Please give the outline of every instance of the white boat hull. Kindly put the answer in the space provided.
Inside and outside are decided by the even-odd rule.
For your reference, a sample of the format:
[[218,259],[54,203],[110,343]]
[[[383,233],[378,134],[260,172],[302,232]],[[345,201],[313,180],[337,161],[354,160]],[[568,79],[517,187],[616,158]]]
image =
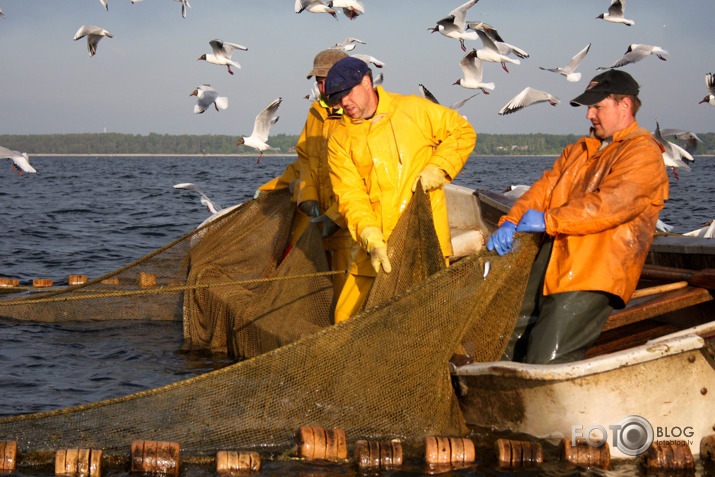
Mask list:
[[699,455],[701,438],[715,433],[715,364],[702,337],[715,334],[715,321],[657,339],[635,348],[572,363],[557,365],[536,365],[508,362],[474,363],[453,369],[453,374],[459,378],[466,393],[459,398],[468,425],[529,434],[538,438],[557,441],[582,435],[596,442],[603,438],[602,429],[606,430],[612,458],[632,458],[633,447],[624,446],[626,453],[614,444],[614,433],[623,432],[611,428],[629,416],[642,416],[652,425],[654,441],[686,440],[694,456]]

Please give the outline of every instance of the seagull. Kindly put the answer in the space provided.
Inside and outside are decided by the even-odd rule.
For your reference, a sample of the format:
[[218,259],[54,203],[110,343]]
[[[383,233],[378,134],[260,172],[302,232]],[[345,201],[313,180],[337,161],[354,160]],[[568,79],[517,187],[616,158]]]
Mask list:
[[683,234],[685,236],[697,237],[702,238],[715,238],[715,220],[710,220],[703,227]]
[[105,36],[109,38],[113,37],[108,31],[101,27],[90,25],[82,25],[75,34],[74,40],[80,39],[86,36],[87,38],[87,46],[90,56],[94,56],[96,52],[97,46],[100,40]]
[[707,73],[705,76],[706,87],[708,91],[708,95],[701,101],[698,103],[708,103],[712,106],[715,106],[715,75],[712,73]]
[[460,64],[463,74],[463,78],[458,79],[453,85],[459,85],[465,88],[474,89],[480,89],[485,95],[490,93],[485,89],[493,90],[495,86],[494,82],[486,83],[482,82],[483,74],[483,61],[477,57],[477,50],[472,49],[461,59]]
[[194,113],[201,114],[213,104],[216,110],[219,111],[219,108],[223,109],[227,109],[228,105],[228,98],[226,97],[219,96],[216,90],[208,84],[202,84],[195,89],[189,96],[197,96],[197,101],[194,107]]
[[661,61],[667,61],[663,55],[669,55],[668,51],[665,50],[658,46],[641,44],[631,44],[622,58],[618,60],[608,67],[597,67],[598,70],[617,68],[628,64],[637,62],[654,53]]
[[352,57],[357,58],[362,60],[366,63],[372,63],[375,67],[380,68],[382,68],[385,64],[385,63],[377,59],[372,56],[364,54],[353,54]]
[[296,0],[294,9],[296,13],[300,13],[304,11],[315,13],[328,13],[332,16],[337,20],[337,16],[335,10],[329,6],[329,4],[321,0]]
[[656,129],[652,135],[664,146],[665,150],[662,155],[666,167],[671,167],[674,175],[677,180],[679,179],[676,169],[681,168],[687,171],[691,171],[688,162],[694,162],[694,159],[692,155],[680,146],[664,139],[661,132],[658,120],[656,120]]
[[527,87],[508,102],[498,113],[500,115],[510,114],[520,110],[530,105],[548,101],[552,106],[556,106],[560,101],[558,98],[546,92],[534,89],[530,87]]
[[467,24],[466,17],[467,10],[476,4],[478,0],[470,0],[459,7],[450,12],[450,15],[438,21],[436,27],[428,29],[433,33],[438,32],[447,37],[459,40],[462,50],[467,51],[463,40],[476,40],[475,32],[469,32],[466,28]]
[[519,65],[521,62],[517,59],[512,59],[500,52],[496,44],[488,34],[483,30],[476,30],[477,34],[483,43],[483,48],[475,51],[478,58],[484,61],[495,62],[501,63],[502,67],[507,73],[509,72],[506,66],[507,62]]
[[270,130],[279,119],[275,114],[283,99],[279,97],[262,110],[256,117],[252,134],[247,137],[243,137],[238,140],[237,146],[244,144],[261,152],[256,163],[259,163],[264,151],[271,147],[266,143]]
[[562,68],[550,68],[538,67],[543,70],[561,74],[561,75],[565,76],[566,80],[570,82],[576,82],[580,80],[581,76],[581,72],[573,72],[583,60],[589,51],[591,45],[590,43],[574,56],[571,59],[567,65]]
[[697,142],[705,143],[695,134],[689,131],[669,128],[670,129],[661,129],[661,134],[664,139],[671,140],[682,141],[684,144],[684,149],[692,155],[697,149]]
[[310,101],[311,103],[319,100],[321,95],[320,91],[318,87],[318,83],[314,82],[310,92],[309,94],[304,96],[304,98]]
[[664,233],[671,233],[674,227],[671,225],[667,224],[661,220],[659,218],[656,223],[656,231]]
[[[181,2],[182,6],[182,17],[186,19],[187,7],[191,7],[188,1],[189,0],[176,0],[174,1]],[[133,0],[136,1],[138,0]]]
[[624,18],[625,0],[612,0],[607,12],[603,13],[596,17],[598,19],[602,19],[610,22],[617,23],[621,23],[630,26],[634,25],[634,21],[629,19]]
[[5,14],[3,13],[1,9],[0,10],[0,17],[5,18],[6,18]]
[[337,43],[328,49],[335,49],[345,51],[351,51],[356,47],[356,43],[366,44],[365,42],[356,38],[348,37],[342,42]]
[[204,54],[197,59],[197,61],[202,60],[214,64],[227,66],[228,72],[232,75],[234,74],[231,69],[231,65],[241,70],[240,64],[231,60],[231,56],[234,49],[238,49],[247,51],[247,47],[238,44],[226,42],[218,39],[214,39],[208,42],[212,48],[212,53]]
[[373,80],[373,86],[377,86],[382,84],[384,80],[384,77],[383,73],[379,73]]
[[11,150],[4,147],[0,146],[0,159],[8,159],[12,161],[13,165],[13,172],[16,168],[20,169],[19,175],[22,175],[22,172],[32,173],[36,173],[36,170],[30,165],[29,160],[27,153],[21,153],[17,151]]
[[202,196],[201,203],[207,207],[208,211],[212,214],[216,214],[222,210],[222,207],[211,200],[199,187],[192,183],[182,183],[172,186],[176,189],[181,189],[190,190],[196,192]]
[[500,53],[505,56],[512,54],[519,58],[528,58],[530,55],[522,49],[505,42],[501,37],[495,28],[488,24],[480,21],[480,22],[467,22],[467,28],[476,31],[484,31],[494,43]]
[[[436,104],[440,104],[436,97],[422,84],[418,84],[419,88],[422,95],[427,99],[435,103]],[[459,111],[464,104],[471,99],[479,93],[476,93],[472,95],[449,106],[449,108],[455,111]]]
[[104,6],[106,11],[108,11],[108,0],[99,0],[102,5]]
[[343,12],[350,20],[354,20],[356,18],[360,15],[365,13],[365,10],[363,2],[355,0],[333,0],[328,3],[328,6],[332,8],[341,8]]

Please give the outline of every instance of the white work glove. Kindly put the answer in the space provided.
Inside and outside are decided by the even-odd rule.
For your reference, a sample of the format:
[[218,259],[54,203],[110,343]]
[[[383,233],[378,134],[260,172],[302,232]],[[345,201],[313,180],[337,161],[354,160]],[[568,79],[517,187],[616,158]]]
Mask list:
[[412,187],[412,192],[415,192],[418,182],[421,180],[422,187],[424,191],[430,191],[442,187],[446,182],[446,172],[434,164],[427,164],[418,175]]
[[387,247],[382,232],[376,227],[366,227],[360,235],[360,239],[363,247],[369,254],[371,263],[376,273],[379,273],[381,266],[385,273],[390,273],[392,269],[387,254]]

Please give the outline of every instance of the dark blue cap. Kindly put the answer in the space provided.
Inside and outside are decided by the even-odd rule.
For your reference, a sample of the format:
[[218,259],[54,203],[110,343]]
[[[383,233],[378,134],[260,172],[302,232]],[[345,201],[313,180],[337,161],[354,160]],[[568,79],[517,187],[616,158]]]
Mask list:
[[339,60],[332,66],[327,75],[325,85],[325,92],[328,102],[335,104],[352,90],[352,88],[359,84],[369,69],[367,63],[357,58],[351,57],[346,57]]

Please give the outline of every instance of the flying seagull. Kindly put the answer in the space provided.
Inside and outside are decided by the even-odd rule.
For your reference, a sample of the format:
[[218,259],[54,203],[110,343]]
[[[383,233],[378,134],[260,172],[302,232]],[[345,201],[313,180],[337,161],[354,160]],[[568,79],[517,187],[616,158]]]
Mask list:
[[208,211],[212,214],[215,214],[222,210],[222,207],[211,200],[199,187],[192,183],[182,183],[172,186],[177,189],[182,189],[194,191],[202,196],[201,201],[202,204],[207,207]]
[[495,62],[501,63],[502,67],[507,73],[509,72],[506,66],[507,62],[515,64],[520,64],[520,60],[509,58],[507,55],[500,52],[498,46],[485,30],[477,30],[476,32],[478,36],[482,41],[483,45],[482,49],[476,51],[476,57],[484,61]]
[[706,87],[708,91],[708,95],[701,101],[698,103],[708,103],[712,106],[715,106],[715,75],[712,73],[707,73],[705,76]]
[[106,11],[108,11],[108,0],[99,0],[102,5],[104,6]]
[[345,51],[350,51],[355,48],[357,43],[366,44],[365,42],[356,38],[351,37],[347,37],[344,41],[337,43],[328,49],[335,49]]
[[662,137],[668,140],[680,141],[683,148],[692,155],[697,150],[697,142],[705,143],[694,133],[679,129],[668,128],[660,130]]
[[36,173],[36,170],[30,165],[29,160],[27,153],[21,153],[17,151],[11,150],[4,147],[0,146],[0,159],[9,159],[13,164],[13,172],[16,168],[20,169],[19,175],[22,175],[22,172],[32,173]]
[[[422,95],[427,99],[435,103],[436,104],[440,104],[436,97],[422,84],[418,84],[419,88]],[[468,101],[479,93],[476,93],[472,95],[449,106],[450,109],[457,111]]]
[[690,171],[690,167],[688,163],[694,162],[694,159],[690,153],[678,145],[666,140],[662,135],[658,120],[656,120],[656,129],[652,135],[665,147],[665,152],[662,153],[665,166],[667,167],[671,167],[675,178],[679,180],[678,174],[676,170],[677,168],[681,168],[687,171]]
[[213,64],[227,66],[228,72],[232,75],[234,74],[231,69],[231,65],[241,70],[241,65],[231,59],[232,53],[234,49],[238,49],[247,51],[247,47],[234,43],[225,42],[219,39],[214,39],[208,42],[212,48],[212,53],[204,54],[197,59],[197,61],[203,60]]
[[375,67],[380,68],[381,68],[386,64],[370,55],[364,54],[353,54],[352,57],[360,59],[366,63],[370,64],[371,62]]
[[641,44],[631,44],[622,58],[621,58],[608,67],[597,67],[598,70],[617,68],[633,63],[637,62],[652,54],[656,55],[661,61],[667,61],[663,55],[668,55],[669,52],[658,46]]
[[474,32],[467,31],[467,25],[466,16],[468,9],[475,5],[478,0],[470,0],[452,11],[448,16],[438,21],[436,27],[428,29],[433,33],[437,32],[449,38],[453,38],[458,40],[463,51],[467,50],[463,40],[476,40],[477,38]]
[[471,49],[460,61],[460,66],[462,70],[463,77],[454,82],[453,85],[459,85],[465,88],[474,89],[479,89],[485,94],[490,94],[486,89],[493,90],[495,86],[494,82],[486,83],[483,82],[483,64],[482,60],[478,58],[476,49]]
[[238,146],[242,144],[254,148],[260,152],[257,162],[259,162],[265,150],[271,149],[267,142],[270,130],[275,124],[279,118],[276,113],[283,99],[279,97],[271,103],[258,114],[255,119],[253,131],[251,135],[246,137],[241,137],[236,144]]
[[560,102],[558,98],[546,92],[534,89],[530,87],[527,87],[513,98],[499,111],[499,115],[511,114],[533,104],[544,102],[549,102],[552,106],[556,106]]
[[565,76],[566,80],[570,82],[575,82],[579,81],[582,73],[574,71],[584,59],[590,48],[591,44],[590,43],[578,53],[572,57],[568,64],[562,68],[550,68],[538,67],[543,70],[561,74],[561,75]]
[[218,96],[218,92],[208,84],[202,84],[195,89],[189,96],[197,96],[197,101],[194,107],[194,113],[199,114],[203,113],[205,111],[213,104],[216,110],[219,111],[219,108],[226,110],[228,106],[228,97]]
[[182,6],[182,11],[181,9],[182,17],[186,19],[187,7],[191,7],[188,1],[189,0],[176,0],[174,1],[181,2]]
[[634,21],[629,19],[624,18],[625,0],[612,0],[607,12],[603,13],[596,17],[598,19],[602,19],[614,23],[621,23],[630,26],[634,25]]
[[97,46],[100,40],[105,36],[109,38],[113,37],[108,31],[100,27],[92,25],[82,25],[75,34],[74,40],[78,40],[86,36],[87,40],[87,46],[90,56],[94,56],[96,52]]
[[334,17],[337,21],[337,16],[335,10],[329,6],[329,4],[321,0],[296,0],[294,8],[296,13],[300,13],[304,11],[315,13],[327,13]]
[[365,13],[365,8],[363,2],[356,0],[333,0],[328,3],[328,6],[332,8],[341,8],[344,14],[351,20],[353,20],[359,16]]

